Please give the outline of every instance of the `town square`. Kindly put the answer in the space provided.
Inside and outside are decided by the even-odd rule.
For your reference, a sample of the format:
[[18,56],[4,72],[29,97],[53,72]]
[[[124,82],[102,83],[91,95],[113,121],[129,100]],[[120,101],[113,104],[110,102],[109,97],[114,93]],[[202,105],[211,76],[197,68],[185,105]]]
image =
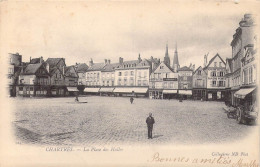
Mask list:
[[[190,34],[198,38],[196,40],[185,34],[179,35],[176,31],[181,32],[180,27],[164,23],[173,34],[166,35],[160,38],[161,42],[153,38],[153,34],[144,42],[138,32],[133,32],[116,22],[113,23],[121,28],[114,30],[114,26],[109,23],[104,27],[102,23],[98,21],[94,23],[97,27],[108,28],[108,32],[119,33],[116,31],[125,30],[120,40],[114,40],[114,45],[105,38],[92,38],[97,44],[101,43],[114,46],[109,47],[79,46],[76,40],[67,47],[75,48],[65,52],[56,48],[57,52],[46,52],[46,54],[23,52],[23,49],[14,48],[7,54],[8,66],[8,97],[13,101],[15,110],[12,112],[15,116],[12,122],[17,140],[21,140],[25,143],[46,144],[108,144],[116,142],[125,144],[154,143],[160,144],[167,143],[217,143],[239,140],[252,129],[258,126],[257,82],[259,74],[257,66],[257,40],[255,14],[245,13],[234,16],[223,16],[232,27],[223,27],[220,21],[213,22],[210,18],[203,15],[201,17],[187,16],[190,24],[186,25],[195,31]],[[209,40],[207,36],[212,34],[220,24],[223,28]],[[127,40],[129,45],[124,48],[120,48],[122,39]],[[205,34],[199,34],[195,27],[205,28]],[[226,36],[222,36],[221,31],[227,29]],[[89,24],[91,30],[96,30],[95,26]],[[86,36],[92,34],[79,31]],[[204,23],[207,27],[201,27],[200,22]],[[58,40],[64,48],[63,40]],[[88,53],[88,51],[95,48],[94,52]],[[128,33],[137,33],[130,37]],[[153,20],[146,24],[154,24]],[[108,52],[100,52],[105,48]],[[76,52],[70,55],[71,50]],[[140,17],[134,21],[140,21]],[[75,21],[75,25],[81,26]],[[213,23],[217,26],[212,28]]]
[[[162,100],[158,99],[154,100],[143,98],[136,98],[131,105],[129,98],[123,97],[110,97],[88,96],[86,97],[79,97],[79,100],[86,103],[78,103],[74,102],[74,98],[52,98],[44,99],[40,98],[32,99],[12,99],[16,106],[14,110],[15,117],[12,123],[16,137],[22,144],[65,145],[103,146],[116,144],[118,145],[169,144],[177,145],[182,144],[208,144],[213,143],[220,144],[243,140],[253,130],[258,127],[253,125],[247,126],[242,124],[238,125],[234,119],[228,119],[223,107],[226,105],[222,102],[180,101],[174,99],[170,100]],[[150,111],[153,115],[155,121],[152,140],[147,140],[147,129],[145,121]]]

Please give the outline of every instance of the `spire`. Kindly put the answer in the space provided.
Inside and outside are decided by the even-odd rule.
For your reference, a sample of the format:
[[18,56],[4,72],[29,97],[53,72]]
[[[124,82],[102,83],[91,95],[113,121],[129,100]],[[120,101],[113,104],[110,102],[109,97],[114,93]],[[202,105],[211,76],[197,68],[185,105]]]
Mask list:
[[176,41],[175,48],[175,49],[173,61],[173,68],[175,72],[177,72],[180,65],[179,66],[178,55],[177,47],[177,43]]
[[166,50],[164,59],[164,63],[168,65],[170,65],[170,58],[168,52],[168,41],[166,45]]

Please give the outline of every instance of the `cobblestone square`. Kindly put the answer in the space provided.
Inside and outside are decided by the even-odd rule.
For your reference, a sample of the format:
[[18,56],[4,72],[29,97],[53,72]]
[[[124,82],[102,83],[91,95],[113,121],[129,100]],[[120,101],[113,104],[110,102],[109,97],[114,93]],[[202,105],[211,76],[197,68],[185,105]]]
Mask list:
[[[230,142],[241,139],[256,126],[238,125],[234,119],[228,119],[223,107],[225,106],[223,102],[211,102],[191,101],[187,100],[180,102],[177,100],[153,100],[141,98],[136,98],[133,104],[130,104],[129,98],[121,97],[106,97],[92,96],[90,97],[80,97],[79,101],[88,103],[75,103],[73,97],[61,98],[31,98],[16,98],[12,99],[16,106],[13,123],[14,131],[18,140],[25,144],[85,145],[84,146],[119,144],[134,144],[138,145],[145,144],[192,144],[221,143]],[[155,120],[152,140],[147,140],[147,127],[145,121],[149,112],[152,112]]]

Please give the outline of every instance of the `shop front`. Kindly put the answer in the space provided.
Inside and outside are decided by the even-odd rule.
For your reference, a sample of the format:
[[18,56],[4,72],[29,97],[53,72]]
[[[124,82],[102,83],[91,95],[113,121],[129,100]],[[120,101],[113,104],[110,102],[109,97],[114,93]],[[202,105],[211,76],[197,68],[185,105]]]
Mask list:
[[218,89],[208,89],[207,92],[207,100],[210,101],[225,101],[225,90],[223,89],[224,90],[220,89],[222,90]]
[[162,92],[162,95],[163,99],[177,99],[178,98],[178,94],[177,90],[169,90],[171,89],[167,90],[164,89]]
[[119,87],[115,88],[113,92],[115,96],[120,96],[135,97],[145,97],[147,96],[148,88],[149,87]]
[[163,99],[163,89],[150,89],[149,92],[149,98],[152,99]]
[[206,100],[207,98],[207,93],[206,88],[204,89],[198,89],[194,88],[192,91],[192,95],[194,100]]
[[179,98],[184,99],[191,99],[192,97],[192,90],[180,90],[178,91],[179,97]]
[[102,89],[101,87],[99,91],[100,95],[101,96],[112,96],[113,94],[113,90],[116,88],[112,87],[102,87]]
[[100,88],[96,87],[86,87],[84,90],[84,94],[89,95],[99,95],[99,92]]

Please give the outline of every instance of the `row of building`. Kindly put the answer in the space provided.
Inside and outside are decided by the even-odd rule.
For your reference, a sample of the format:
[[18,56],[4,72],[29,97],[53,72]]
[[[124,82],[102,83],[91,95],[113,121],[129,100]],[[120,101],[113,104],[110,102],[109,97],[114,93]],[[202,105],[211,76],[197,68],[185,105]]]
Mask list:
[[243,19],[239,22],[239,26],[236,30],[235,34],[233,35],[233,39],[231,43],[232,51],[232,57],[226,59],[226,72],[225,76],[226,80],[226,104],[234,106],[238,106],[241,103],[246,103],[246,107],[255,104],[257,96],[256,97],[257,91],[257,87],[259,72],[257,66],[257,61],[259,61],[257,53],[257,41],[256,28],[253,16],[250,14],[245,14]]
[[22,62],[22,56],[18,54],[9,54],[10,61],[8,73],[10,96],[58,96],[75,95],[75,92],[90,94],[114,96],[144,96],[153,99],[166,99],[182,97],[183,98],[191,98],[201,100],[213,100],[228,101],[232,104],[236,104],[235,93],[246,85],[256,85],[256,60],[255,62],[256,51],[254,43],[256,36],[254,36],[252,27],[254,26],[251,15],[246,14],[240,23],[240,27],[236,31],[231,44],[232,48],[232,58],[227,58],[225,62],[218,53],[208,61],[208,54],[204,56],[204,65],[195,69],[195,65],[180,67],[178,57],[177,44],[174,53],[172,62],[168,52],[168,45],[167,45],[163,61],[157,58],[141,59],[140,53],[136,60],[126,61],[120,56],[118,63],[111,63],[110,59],[105,59],[103,63],[94,63],[91,58],[88,65],[85,63],[78,63],[72,66],[66,66],[65,58],[48,58],[45,62],[42,57],[32,59],[28,62]]

